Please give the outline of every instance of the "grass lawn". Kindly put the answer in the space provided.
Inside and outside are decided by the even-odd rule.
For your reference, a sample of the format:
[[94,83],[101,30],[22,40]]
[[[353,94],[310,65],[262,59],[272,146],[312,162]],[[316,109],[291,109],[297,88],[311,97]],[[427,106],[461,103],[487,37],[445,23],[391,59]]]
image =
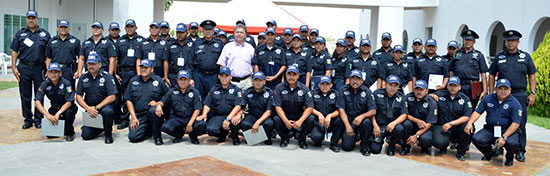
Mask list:
[[548,129],[550,129],[550,117],[542,117],[529,113],[528,116],[528,123],[530,123],[538,126],[541,127]]
[[4,82],[0,82],[0,90],[4,90],[10,88],[16,87],[18,86],[18,82],[14,82],[12,81],[8,82],[6,81],[2,81]]

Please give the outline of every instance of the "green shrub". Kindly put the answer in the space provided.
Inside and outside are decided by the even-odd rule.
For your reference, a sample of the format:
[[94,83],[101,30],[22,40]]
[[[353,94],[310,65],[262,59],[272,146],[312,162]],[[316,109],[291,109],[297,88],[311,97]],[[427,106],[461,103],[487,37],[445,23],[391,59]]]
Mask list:
[[542,117],[550,117],[550,56],[550,33],[546,33],[544,39],[540,44],[537,50],[531,54],[534,64],[538,71],[536,74],[536,92],[537,90],[535,106],[529,108],[529,112]]

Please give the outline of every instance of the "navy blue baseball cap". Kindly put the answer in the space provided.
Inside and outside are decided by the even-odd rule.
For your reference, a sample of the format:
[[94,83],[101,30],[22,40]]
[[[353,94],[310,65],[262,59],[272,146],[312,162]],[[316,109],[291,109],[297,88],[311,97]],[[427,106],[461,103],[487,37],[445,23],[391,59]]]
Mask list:
[[300,28],[300,32],[309,32],[309,27],[306,25],[301,25]]
[[297,74],[301,74],[300,73],[298,69],[295,65],[289,65],[286,71],[286,73],[293,72]]
[[345,35],[345,38],[351,38],[355,39],[355,32],[351,30],[348,30]]
[[320,78],[319,84],[326,83],[324,82],[328,83],[332,83],[331,78],[328,76],[324,75],[320,77]]
[[497,82],[496,86],[494,87],[498,88],[502,86],[507,86],[505,87],[511,88],[511,85],[509,80],[504,78],[503,79],[499,79]]
[[163,27],[170,28],[169,23],[166,21],[161,21],[160,24],[161,29]]
[[352,70],[350,74],[350,78],[355,76],[362,79],[362,72],[360,70],[356,69],[355,69],[353,70]]
[[414,86],[414,88],[419,88],[426,89],[428,85],[427,85],[426,81],[422,80],[417,80]]
[[57,71],[61,71],[61,69],[59,63],[55,62],[53,62],[49,64],[48,71],[56,70]]
[[176,27],[176,32],[186,32],[187,30],[187,25],[183,23],[178,23]]
[[60,21],[59,19],[58,26],[58,27],[65,26],[66,27],[70,27],[70,25],[69,21],[65,19],[61,19]]
[[156,21],[154,21],[148,26],[150,27],[154,26],[158,28],[160,28],[160,24]]
[[96,21],[92,23],[91,27],[94,28],[92,27],[96,26],[100,28],[103,29],[103,25],[100,21]]
[[277,26],[277,24],[275,20],[268,20],[270,21],[266,22],[266,25],[273,24],[275,26]]
[[218,38],[220,36],[225,36],[227,39],[227,33],[225,31],[221,31],[217,34]]
[[284,33],[283,31],[283,35],[290,34],[288,35],[293,35],[294,33],[292,28],[285,28]]
[[386,83],[395,83],[400,84],[399,78],[395,75],[389,75],[386,79]]
[[90,53],[87,58],[87,63],[99,63],[100,61],[100,56],[96,53]]
[[258,35],[258,37],[264,37],[265,38],[266,33],[264,32],[260,32]]
[[110,22],[109,29],[109,30],[116,29],[120,29],[120,27],[118,23],[116,22],[112,22],[111,24]]
[[252,79],[258,79],[265,80],[266,78],[264,73],[260,71],[256,72],[255,72],[252,77]]
[[362,39],[360,43],[360,46],[366,45],[371,46],[371,43],[369,39]]
[[400,51],[403,52],[404,51],[402,46],[400,45],[395,45],[392,52]]
[[418,38],[414,38],[416,39],[413,39],[413,45],[417,43],[421,44],[422,46],[423,42],[422,39]]
[[347,44],[345,40],[341,38],[337,40],[336,44],[340,44],[344,46],[348,45]]
[[198,30],[199,26],[197,22],[191,22],[189,25],[189,29],[196,28],[197,28]]
[[459,85],[460,85],[460,78],[457,76],[451,76],[449,79],[447,86],[448,85],[452,84]]
[[191,79],[191,77],[188,71],[186,70],[182,70],[178,71],[177,77],[178,79],[184,77],[188,79]]
[[310,34],[315,33],[318,35],[319,35],[319,30],[315,28],[312,28],[310,32]]
[[522,34],[515,30],[508,30],[503,33],[503,36],[506,41],[507,40],[519,40],[522,36]]
[[236,24],[242,23],[242,24],[246,26],[245,20],[244,19],[241,19],[237,20]]
[[325,38],[320,36],[316,38],[315,43],[320,42],[324,44],[326,44]]
[[214,33],[216,33],[216,34],[222,30],[217,27],[214,28]]
[[429,39],[427,40],[425,45],[428,46],[432,45],[437,47],[437,43],[435,39]]
[[458,42],[454,40],[453,40],[449,41],[449,42],[447,46],[447,48],[451,47],[458,48]]
[[140,66],[151,67],[153,66],[153,62],[148,59],[142,59],[139,65]]
[[229,67],[223,67],[222,69],[221,67],[219,74],[224,74],[231,75],[231,71]]
[[384,32],[382,35],[382,39],[386,39],[391,40],[392,38],[391,34],[388,32]]
[[300,34],[294,34],[292,38],[292,40],[295,38],[300,38],[298,39],[302,40],[302,38]]
[[137,26],[134,20],[132,19],[127,19],[125,23],[125,27],[126,26],[130,25],[135,27],[136,26]]
[[29,10],[28,12],[27,10],[26,17],[32,16],[36,18],[38,18],[38,16],[37,12],[33,10]]
[[265,32],[265,34],[270,33],[276,34],[276,32],[274,28],[267,28]]

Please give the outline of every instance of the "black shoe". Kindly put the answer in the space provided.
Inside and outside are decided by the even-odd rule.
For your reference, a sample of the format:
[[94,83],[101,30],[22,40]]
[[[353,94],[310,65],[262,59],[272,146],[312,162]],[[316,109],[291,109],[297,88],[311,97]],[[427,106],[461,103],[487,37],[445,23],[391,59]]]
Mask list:
[[364,156],[370,156],[370,151],[367,149],[361,149],[361,154]]
[[458,143],[451,143],[450,148],[451,149],[457,149],[458,145]]
[[493,157],[498,157],[498,156],[503,154],[504,153],[503,148],[500,148],[498,149],[494,152],[492,154]]
[[490,156],[483,156],[481,159],[481,160],[486,161],[490,161],[492,157]]
[[106,137],[105,140],[105,144],[112,144],[113,142],[113,138],[111,137]]
[[447,149],[445,148],[446,149],[439,150],[439,154],[446,154],[447,153]]
[[121,123],[117,125],[117,129],[119,130],[127,128],[129,125],[129,120],[123,120],[120,122]]
[[314,143],[314,146],[317,147],[321,147],[322,146],[322,142],[318,142],[320,143]]
[[308,149],[308,147],[307,142],[303,141],[299,142],[301,141],[297,142],[299,143],[299,147],[302,149]]
[[336,153],[338,153],[340,150],[338,146],[336,145],[331,144],[329,148],[331,148],[329,149]]
[[238,139],[234,139],[233,141],[233,145],[237,146],[240,145],[240,140]]
[[512,160],[514,159],[509,159],[511,160],[506,160],[504,165],[507,166],[513,166],[514,161]]
[[282,139],[280,143],[280,147],[287,147],[289,142],[289,140],[287,139]]
[[215,141],[218,143],[221,143],[226,141],[225,137],[217,137],[219,138]]
[[41,127],[41,122],[35,122],[35,127],[38,129],[42,128]]
[[420,153],[422,154],[431,155],[431,151],[430,148],[426,147],[421,147],[421,152]]
[[156,138],[155,141],[155,145],[163,145],[163,141],[162,138]]
[[183,138],[175,138],[173,141],[173,143],[179,143],[183,141]]
[[400,152],[400,155],[405,156],[409,154],[411,149],[411,147],[409,146],[405,146],[404,148],[403,146]]
[[265,143],[263,144],[268,145],[272,145],[273,144],[271,139],[269,139],[263,142]]
[[67,135],[66,137],[66,141],[70,142],[74,140],[74,135]]
[[[522,162],[526,161],[525,160],[525,157],[524,152],[517,152],[515,157],[517,161]],[[512,163],[513,165],[513,162]]]
[[461,155],[457,154],[456,157],[459,161],[465,161],[466,159],[464,155]]
[[387,151],[387,155],[390,156],[394,156],[395,154],[395,149],[391,150],[393,149],[388,149]]
[[200,144],[199,140],[196,138],[191,138],[191,143],[193,144],[197,144],[195,145]]
[[27,129],[32,127],[33,125],[33,123],[31,122],[26,122],[25,120],[23,127],[22,125],[22,129]]

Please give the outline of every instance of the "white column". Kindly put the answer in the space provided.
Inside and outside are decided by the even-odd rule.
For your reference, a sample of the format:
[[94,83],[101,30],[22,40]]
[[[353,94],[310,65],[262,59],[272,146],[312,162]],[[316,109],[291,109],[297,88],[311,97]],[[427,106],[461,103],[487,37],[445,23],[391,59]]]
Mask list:
[[399,44],[402,45],[403,29],[404,7],[388,7],[382,6],[375,10],[371,10],[371,24],[370,39],[373,44],[373,51],[381,47],[381,38],[382,33],[387,32],[391,33],[392,37],[392,46]]
[[[155,11],[154,4],[155,6],[154,0],[113,0],[113,20],[119,23],[122,29],[121,34],[125,34],[124,29],[125,24],[123,23],[128,19],[134,19],[138,27],[137,31],[139,35],[146,37],[149,36],[149,26],[154,19],[155,14],[154,11]],[[106,26],[109,24],[103,24]]]

